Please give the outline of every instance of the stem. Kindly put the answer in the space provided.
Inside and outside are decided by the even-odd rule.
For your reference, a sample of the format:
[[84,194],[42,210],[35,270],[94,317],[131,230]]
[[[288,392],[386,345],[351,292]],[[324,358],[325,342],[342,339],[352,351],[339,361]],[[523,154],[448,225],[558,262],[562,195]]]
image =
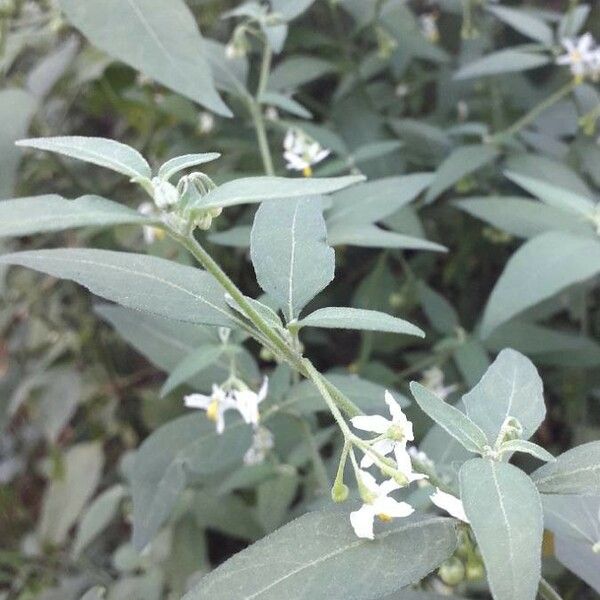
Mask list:
[[544,578],[541,578],[539,585],[538,591],[538,595],[544,600],[562,600],[562,598]]
[[540,103],[524,116],[506,129],[493,135],[490,140],[491,143],[497,143],[502,141],[518,132],[524,127],[533,121],[543,112],[555,104],[575,89],[578,84],[574,79],[566,85],[560,88],[553,94]]
[[274,172],[273,162],[267,137],[264,119],[262,111],[261,98],[266,90],[269,76],[272,59],[272,50],[267,40],[264,40],[263,51],[258,84],[255,98],[249,101],[249,108],[252,118],[263,163],[266,174],[272,176]]

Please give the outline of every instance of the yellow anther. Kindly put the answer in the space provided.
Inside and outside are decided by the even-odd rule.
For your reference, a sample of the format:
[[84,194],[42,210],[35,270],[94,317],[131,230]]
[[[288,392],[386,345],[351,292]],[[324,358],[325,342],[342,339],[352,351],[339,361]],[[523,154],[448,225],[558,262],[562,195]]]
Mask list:
[[388,522],[392,521],[393,518],[391,516],[384,513],[381,513],[376,516],[378,517],[380,521],[384,522]]
[[218,414],[219,404],[218,400],[214,399],[216,400],[212,400],[206,410],[206,415],[209,420],[216,422],[218,418]]
[[310,177],[313,175],[313,171],[311,167],[312,166],[306,166],[305,168],[304,166],[303,173],[304,177]]

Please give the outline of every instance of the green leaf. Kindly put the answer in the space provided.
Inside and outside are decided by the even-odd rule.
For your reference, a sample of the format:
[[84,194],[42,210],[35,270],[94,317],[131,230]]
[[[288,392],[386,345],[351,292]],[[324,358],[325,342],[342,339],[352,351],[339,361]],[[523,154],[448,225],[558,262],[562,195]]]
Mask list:
[[470,460],[463,465],[459,474],[461,498],[483,557],[490,587],[495,600],[535,600],[541,573],[541,550],[543,531],[543,518],[540,497],[530,478],[513,465],[478,458]]
[[492,146],[488,145],[479,144],[477,145],[461,146],[453,151],[444,161],[437,170],[433,181],[426,196],[426,202],[431,202],[465,176],[474,172],[493,161],[498,155],[498,150]]
[[216,362],[223,352],[223,346],[202,346],[189,354],[177,365],[163,385],[160,392],[161,397],[165,396],[182,384],[188,381],[195,375],[210,365]]
[[140,180],[149,179],[152,175],[150,167],[142,155],[131,147],[114,140],[95,137],[71,136],[38,138],[19,140],[16,145],[57,153],[112,170],[127,176],[133,180]]
[[487,444],[486,436],[482,430],[466,415],[462,411],[447,403],[421,384],[413,381],[410,385],[411,392],[417,403],[425,413],[465,447],[469,452],[481,453]]
[[203,415],[190,414],[172,421],[155,431],[145,440],[136,453],[131,484],[133,499],[133,543],[139,551],[151,541],[159,528],[170,515],[190,476],[196,481],[201,478],[228,470],[240,462],[251,442],[251,428],[238,419],[227,426],[221,436],[216,432],[214,424]]
[[349,245],[361,247],[388,248],[396,248],[433,251],[438,252],[446,252],[447,248],[441,245],[431,241],[386,230],[374,225],[367,224],[363,225],[345,224],[338,224],[331,227],[328,231],[328,240],[329,244],[334,246],[343,245]]
[[[239,553],[205,577],[185,596],[183,600],[199,600],[221,598],[229,600],[282,600],[305,600],[324,597],[330,600],[367,600],[398,591],[404,586],[419,580],[452,554],[457,543],[453,521],[449,519],[414,517],[398,520],[378,534],[375,541],[357,539],[353,532],[346,513],[334,512],[314,512],[301,517]],[[377,564],[377,569],[364,567]],[[266,564],[269,568],[256,568]]]
[[600,442],[596,441],[578,446],[558,456],[555,462],[542,466],[530,475],[540,492],[546,494],[572,494],[586,496],[600,495]]
[[[272,327],[282,329],[283,325],[281,319],[275,310],[259,301],[244,295],[245,299],[263,319],[269,323]],[[235,300],[227,293],[225,297],[227,304],[246,319],[248,318],[245,313]]]
[[594,212],[595,208],[595,202],[590,198],[581,195],[573,191],[559,187],[555,185],[542,180],[530,177],[509,171],[505,172],[506,177],[534,195],[542,201],[550,206],[583,215],[588,216]]
[[288,96],[280,93],[267,91],[260,96],[259,101],[263,104],[272,106],[278,108],[303,119],[312,119],[312,114],[298,102]]
[[441,295],[436,291],[428,286],[423,280],[419,280],[418,285],[418,290],[423,310],[432,326],[439,332],[448,335],[455,335],[457,329],[460,325],[458,314],[452,305]]
[[487,5],[486,10],[525,36],[538,41],[548,46],[552,46],[554,38],[553,31],[544,21],[525,10],[499,6]]
[[510,453],[515,452],[521,452],[529,454],[542,461],[547,462],[555,462],[556,458],[543,448],[536,444],[529,441],[518,439],[514,439],[503,442],[499,449],[501,453],[508,452]]
[[0,163],[0,198],[7,198],[13,195],[17,177],[17,170],[21,157],[21,152],[14,147],[15,142],[26,134],[37,107],[37,102],[35,98],[24,90],[9,88],[0,91],[0,118],[2,125],[0,132],[0,155],[2,159]]
[[492,292],[485,310],[481,327],[482,338],[488,337],[494,329],[525,310],[554,295],[571,285],[585,281],[596,275],[600,270],[600,242],[595,239],[577,237],[569,233],[557,232],[547,232],[528,241],[511,257]]
[[221,288],[207,272],[159,258],[150,256],[95,249],[57,249],[21,252],[0,256],[0,263],[25,266],[50,275],[75,281],[95,294],[118,303],[124,306],[191,323],[203,323],[212,325],[231,326],[233,318],[226,304]]
[[308,302],[331,282],[334,276],[335,261],[334,252],[325,242],[326,232],[325,224],[322,214],[322,204],[320,198],[308,198],[304,197],[286,202],[271,201],[263,203],[256,214],[252,231],[251,246],[251,256],[259,285],[283,309],[289,320],[293,319]]
[[101,227],[122,224],[148,224],[156,221],[124,206],[97,196],[83,196],[75,200],[67,200],[57,195],[39,196],[0,201],[0,237],[21,236],[85,226]]
[[316,57],[295,55],[284,59],[276,65],[270,75],[268,86],[269,90],[284,91],[295,91],[301,86],[317,79],[336,70],[335,64],[329,61]]
[[366,182],[336,193],[332,198],[332,205],[327,214],[328,226],[343,224],[348,225],[360,225],[379,221],[391,215],[404,206],[416,199],[432,181],[433,177],[432,173],[414,173],[414,174],[385,178]]
[[293,178],[262,176],[237,179],[223,184],[200,199],[192,208],[203,209],[234,206],[234,205],[256,203],[275,199],[282,200],[331,193],[365,180],[363,176],[350,176],[330,178]]
[[167,87],[187,97],[220,115],[231,116],[230,111],[216,92],[209,62],[206,56],[203,40],[196,24],[196,19],[183,0],[105,0],[101,3],[94,0],[60,0],[59,4],[70,22],[76,27],[96,46],[111,56],[126,63]]
[[587,223],[571,212],[543,204],[537,201],[515,197],[488,197],[469,198],[453,202],[456,206],[473,216],[487,222],[493,226],[512,235],[522,238],[530,238],[548,231],[564,231],[586,235],[592,231],[591,223]]
[[286,21],[290,21],[296,18],[308,9],[316,0],[271,0],[272,12],[281,16]]
[[125,488],[121,485],[114,485],[100,494],[88,507],[82,517],[78,527],[73,547],[73,556],[77,559],[85,548],[104,530],[117,514],[118,508],[122,500],[125,496]]
[[349,329],[379,331],[425,337],[425,333],[419,328],[405,320],[378,311],[344,307],[327,307],[316,311],[298,321],[299,327],[308,326],[335,329]]
[[504,349],[484,374],[479,383],[462,398],[468,415],[485,433],[489,445],[493,447],[507,418],[512,417],[518,420],[522,428],[522,439],[530,438],[545,418],[546,410],[543,395],[543,384],[535,367],[527,357],[511,349]]
[[457,71],[454,76],[454,80],[460,80],[478,77],[508,73],[519,72],[536,68],[549,63],[550,59],[547,54],[535,53],[525,51],[511,48],[507,48],[487,55],[464,66]]
[[257,495],[256,518],[266,532],[269,533],[275,530],[281,526],[288,520],[288,513],[291,505],[297,493],[299,478],[296,472],[292,469],[283,470],[275,477],[270,478],[259,484],[256,491]]
[[67,450],[63,457],[63,464],[64,472],[62,477],[52,480],[45,491],[41,514],[38,524],[38,534],[41,541],[54,545],[60,545],[66,541],[69,531],[78,518],[87,502],[92,496],[100,481],[104,461],[104,457],[101,445],[97,443],[84,443],[73,446]]
[[164,163],[160,168],[158,174],[159,177],[165,180],[169,180],[174,175],[183,170],[216,160],[221,157],[221,153],[211,152],[211,153],[191,154],[184,155],[173,158]]

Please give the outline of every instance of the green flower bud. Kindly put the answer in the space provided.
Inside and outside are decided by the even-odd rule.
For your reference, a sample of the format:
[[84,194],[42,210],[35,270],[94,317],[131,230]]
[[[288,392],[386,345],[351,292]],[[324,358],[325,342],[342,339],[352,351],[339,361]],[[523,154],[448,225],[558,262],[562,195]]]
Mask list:
[[465,567],[462,561],[456,557],[452,557],[444,562],[438,570],[438,574],[441,580],[446,584],[453,587],[457,585],[463,581],[465,577]]
[[336,482],[331,490],[331,496],[333,501],[337,503],[341,503],[347,500],[349,493],[349,488],[342,482]]
[[466,567],[466,577],[468,581],[475,581],[483,579],[485,576],[485,570],[484,565],[480,562],[472,561],[468,561]]

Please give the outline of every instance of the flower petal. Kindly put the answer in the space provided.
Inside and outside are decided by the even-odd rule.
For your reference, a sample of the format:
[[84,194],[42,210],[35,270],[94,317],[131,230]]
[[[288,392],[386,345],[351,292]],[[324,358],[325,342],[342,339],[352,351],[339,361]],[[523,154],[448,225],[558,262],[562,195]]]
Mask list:
[[356,535],[361,538],[374,539],[373,526],[375,514],[371,505],[364,504],[359,510],[351,512],[350,517],[350,521]]
[[377,514],[383,514],[395,518],[401,518],[409,516],[414,512],[414,508],[409,504],[405,502],[399,502],[392,498],[388,497],[381,497],[375,501],[373,507]]
[[391,422],[380,415],[374,415],[366,416],[362,415],[351,418],[351,422],[354,427],[361,430],[382,434],[386,432],[392,424]]
[[199,409],[206,410],[212,401],[212,397],[195,393],[197,394],[191,394],[184,397],[184,405],[188,408]]
[[[391,453],[394,449],[395,444],[394,444],[393,440],[383,439],[385,440],[380,440],[372,445],[372,449],[383,456],[386,456]],[[369,453],[365,453],[361,461],[360,466],[364,469],[368,468],[373,465],[375,461]]]
[[460,499],[437,488],[436,487],[436,492],[430,496],[430,500],[437,506],[448,513],[452,516],[466,523],[470,523],[466,515],[463,504]]

